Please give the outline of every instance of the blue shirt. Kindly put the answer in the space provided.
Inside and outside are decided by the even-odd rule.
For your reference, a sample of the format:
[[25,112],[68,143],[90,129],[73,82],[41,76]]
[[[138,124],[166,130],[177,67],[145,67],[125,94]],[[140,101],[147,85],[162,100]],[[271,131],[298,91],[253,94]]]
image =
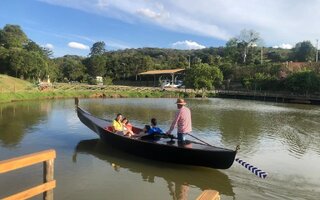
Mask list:
[[161,134],[164,132],[158,127],[152,127],[146,132],[149,134],[154,134],[159,133],[157,134]]

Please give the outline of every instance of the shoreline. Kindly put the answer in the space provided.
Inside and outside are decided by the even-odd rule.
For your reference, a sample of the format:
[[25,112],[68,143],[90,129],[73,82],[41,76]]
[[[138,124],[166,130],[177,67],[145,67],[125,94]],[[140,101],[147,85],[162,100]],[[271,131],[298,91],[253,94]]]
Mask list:
[[301,95],[286,93],[263,92],[245,91],[235,91],[219,90],[215,92],[216,96],[217,97],[229,99],[239,99],[248,100],[263,101],[267,102],[286,103],[304,104],[311,105],[320,105],[320,97],[316,95]]
[[[178,97],[187,98],[201,98],[201,94],[189,89],[175,89],[169,88],[165,90],[161,90],[161,88],[147,87],[119,86],[112,85],[110,86],[92,86],[88,85],[79,87],[71,85],[63,85],[63,87],[51,88],[47,90],[41,91],[35,89],[27,91],[4,92],[0,92],[0,104],[14,102],[32,100],[59,99],[65,99],[78,97],[81,98],[180,98]],[[231,99],[248,100],[281,103],[290,103],[312,105],[320,105],[320,98],[295,96],[289,96],[283,93],[257,93],[249,91],[246,92],[242,91],[229,91],[217,90],[215,91],[208,91],[205,98],[216,98]]]
[[55,89],[44,91],[36,91],[38,90],[28,91],[4,92],[0,93],[0,103],[7,103],[20,101],[33,100],[58,99],[63,99],[79,97],[82,98],[176,98],[181,97],[186,98],[195,97],[195,93],[191,92],[187,92],[175,90],[167,90],[163,91],[157,88],[141,88],[125,86],[113,86],[99,89],[77,90],[60,90]]

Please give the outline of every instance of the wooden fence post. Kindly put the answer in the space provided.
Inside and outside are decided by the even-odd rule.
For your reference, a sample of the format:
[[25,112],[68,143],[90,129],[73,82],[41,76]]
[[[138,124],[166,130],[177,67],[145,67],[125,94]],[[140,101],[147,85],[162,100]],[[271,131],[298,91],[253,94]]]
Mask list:
[[[54,159],[49,159],[51,160],[44,161],[43,164],[44,165],[43,168],[44,169],[43,174],[43,181],[44,183],[49,182],[53,180],[54,180]],[[43,194],[43,199],[46,200],[53,200],[53,189],[46,191]]]
[[23,199],[27,199],[40,194],[44,192],[43,199],[49,200],[53,200],[53,190],[56,186],[56,181],[52,178],[54,178],[54,159],[56,158],[56,154],[55,150],[47,150],[40,152],[22,156],[2,161],[0,161],[0,174],[4,173],[29,166],[42,162],[44,167],[43,174],[43,178],[44,184],[33,187],[26,190],[7,197],[3,198],[3,200],[12,200]]

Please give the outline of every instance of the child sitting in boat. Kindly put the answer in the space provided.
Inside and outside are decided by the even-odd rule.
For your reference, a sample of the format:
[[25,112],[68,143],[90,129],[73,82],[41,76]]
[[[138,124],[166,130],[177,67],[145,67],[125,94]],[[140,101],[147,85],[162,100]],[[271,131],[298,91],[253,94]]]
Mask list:
[[130,122],[129,124],[129,121],[126,117],[122,119],[123,130],[124,134],[125,135],[130,137],[134,135],[133,131],[132,130],[132,126]]
[[151,126],[149,130],[148,129],[147,134],[164,134],[164,132],[158,127],[157,126],[157,122],[156,118],[152,118],[151,121]]
[[145,125],[144,128],[143,128],[141,133],[139,134],[143,135],[147,135],[149,130],[151,129],[151,126],[149,125]]
[[164,132],[158,127],[157,126],[157,120],[154,118],[152,118],[151,121],[151,126],[149,125],[145,125],[144,130],[143,128],[144,135],[141,136],[141,139],[145,139],[150,140],[148,139],[155,140],[161,139],[160,138],[159,134],[164,134]]

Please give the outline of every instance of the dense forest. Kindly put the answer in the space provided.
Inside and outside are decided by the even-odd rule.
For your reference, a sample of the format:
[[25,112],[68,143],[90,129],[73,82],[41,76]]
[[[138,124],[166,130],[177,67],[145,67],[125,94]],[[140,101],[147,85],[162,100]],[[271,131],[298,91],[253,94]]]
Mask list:
[[139,73],[149,70],[185,68],[186,72],[185,82],[188,87],[196,89],[204,89],[208,90],[216,88],[279,91],[290,91],[300,93],[316,93],[320,91],[320,65],[316,60],[317,50],[310,41],[303,41],[298,43],[291,49],[264,47],[259,34],[253,30],[242,30],[238,36],[230,39],[224,47],[213,47],[196,50],[182,50],[158,48],[150,48],[128,49],[113,51],[106,51],[106,44],[102,41],[97,42],[92,45],[89,55],[85,57],[73,55],[66,55],[62,57],[54,58],[52,51],[40,46],[30,39],[23,31],[20,26],[7,24],[0,31],[0,73],[9,75],[34,82],[49,76],[53,82],[68,82],[75,81],[83,83],[95,84],[95,76],[103,76],[106,84],[111,84],[115,81],[135,81]]

